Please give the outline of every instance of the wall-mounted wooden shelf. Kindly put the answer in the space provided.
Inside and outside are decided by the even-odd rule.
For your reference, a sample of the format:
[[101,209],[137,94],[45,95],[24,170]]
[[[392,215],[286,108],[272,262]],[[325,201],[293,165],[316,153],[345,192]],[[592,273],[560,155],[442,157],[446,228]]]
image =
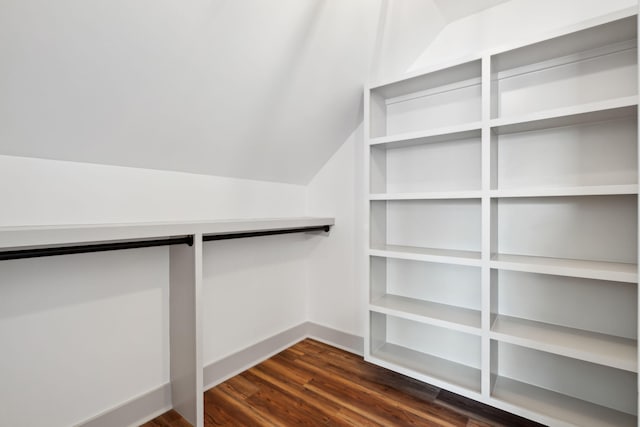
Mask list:
[[[170,367],[172,406],[195,427],[204,426],[202,338],[202,308],[201,304],[203,252],[205,248],[204,240],[235,238],[309,231],[312,235],[325,233],[334,223],[334,218],[306,218],[251,219],[191,222],[78,225],[22,227],[0,227],[0,260],[3,253],[28,257],[32,248],[43,252],[37,256],[61,256],[60,248],[75,247],[77,253],[92,252],[96,245],[105,246],[110,250],[128,249],[125,244],[135,243],[133,247],[143,247],[151,242],[162,241],[169,245],[170,297]],[[57,250],[47,253],[49,247]],[[183,236],[178,239],[170,239],[175,236]],[[189,237],[188,243],[183,237]]]
[[553,426],[638,426],[638,95],[637,14],[630,10],[564,31],[550,39],[489,52],[365,89],[365,178],[367,241],[366,259],[368,284],[365,359],[480,401]]

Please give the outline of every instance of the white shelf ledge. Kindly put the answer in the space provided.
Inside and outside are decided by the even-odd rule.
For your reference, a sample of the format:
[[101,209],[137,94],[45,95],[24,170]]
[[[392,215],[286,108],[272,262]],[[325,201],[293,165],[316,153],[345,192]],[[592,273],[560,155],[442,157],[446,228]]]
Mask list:
[[437,386],[445,386],[449,390],[467,395],[469,391],[480,394],[480,370],[424,353],[386,342],[383,346],[371,353],[372,359],[380,365],[405,374]]
[[467,139],[474,138],[480,138],[481,134],[482,122],[472,122],[463,124],[450,126],[415,132],[404,133],[381,137],[371,138],[369,142],[370,146],[375,147],[380,146],[386,148],[395,148],[403,146],[407,146],[418,145]]
[[480,311],[401,296],[386,294],[372,301],[369,308],[372,311],[397,317],[429,324],[476,335],[480,335],[481,319]]
[[483,193],[479,190],[471,190],[469,191],[453,191],[431,192],[407,193],[376,193],[370,194],[369,199],[372,200],[435,200],[458,199],[480,199]]
[[603,334],[502,315],[498,315],[494,321],[491,330],[491,338],[502,341],[539,350],[612,367],[633,372],[638,372],[637,351],[637,341]]
[[519,116],[493,119],[489,122],[491,127],[497,134],[503,134],[532,131],[557,127],[597,122],[637,114],[638,96],[630,96],[603,101],[550,110],[527,114]]
[[372,247],[369,251],[369,255],[391,258],[431,262],[473,266],[481,266],[480,252],[470,251],[413,247],[409,246],[391,245],[381,245]]
[[537,414],[538,419],[547,424],[559,426],[604,427],[637,427],[637,420],[635,416],[614,410],[555,392],[503,377],[497,377],[492,394],[493,399],[513,405],[514,407],[504,407],[508,410],[517,411],[520,407]]
[[634,264],[566,259],[517,255],[501,254],[494,254],[491,259],[490,264],[491,268],[516,271],[547,274],[622,282],[633,283],[637,283],[638,279],[638,266]]
[[152,223],[138,223],[74,225],[38,226],[0,227],[0,250],[5,250],[74,244],[95,243],[136,239],[151,239],[165,237],[186,235],[249,232],[276,230],[328,225],[334,225],[334,218],[299,217],[297,218],[272,218],[208,221]]
[[638,195],[638,184],[625,184],[623,185],[578,186],[572,187],[534,187],[528,188],[506,189],[491,190],[489,193],[490,197],[497,198],[534,197],[578,196],[616,195]]

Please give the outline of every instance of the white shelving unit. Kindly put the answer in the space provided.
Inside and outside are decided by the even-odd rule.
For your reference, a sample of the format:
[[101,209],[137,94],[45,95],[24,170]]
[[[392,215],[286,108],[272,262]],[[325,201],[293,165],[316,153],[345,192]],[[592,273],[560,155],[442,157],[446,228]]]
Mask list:
[[552,426],[638,426],[638,90],[637,13],[630,10],[573,27],[536,43],[484,53],[401,79],[373,85],[365,90],[366,178],[368,242],[366,251],[368,291],[365,354],[367,360],[471,398]]
[[37,250],[55,248],[117,244],[125,242],[145,242],[177,237],[191,237],[192,244],[173,244],[169,248],[170,300],[170,364],[171,396],[173,408],[194,426],[199,427],[204,425],[202,339],[202,309],[201,305],[203,252],[206,248],[207,236],[216,235],[251,234],[287,232],[309,228],[317,229],[334,225],[334,218],[286,218],[192,222],[115,224],[59,226],[13,227],[0,227],[0,259],[11,259],[1,257],[14,251]]

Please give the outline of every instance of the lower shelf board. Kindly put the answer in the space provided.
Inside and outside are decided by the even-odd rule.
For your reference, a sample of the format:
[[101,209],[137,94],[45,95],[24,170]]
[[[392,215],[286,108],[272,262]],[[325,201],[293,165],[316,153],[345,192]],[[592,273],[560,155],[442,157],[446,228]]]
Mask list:
[[[384,364],[389,365],[387,367],[400,372],[405,368],[419,375],[421,380],[437,385],[442,385],[441,382],[445,385],[453,385],[460,388],[460,390],[453,389],[449,386],[446,387],[454,392],[458,392],[467,390],[476,393],[480,394],[481,374],[479,369],[457,363],[431,355],[393,344],[386,343],[371,353],[371,356]],[[410,374],[412,377],[418,377]]]
[[544,417],[543,422],[550,423],[557,425],[561,423],[583,427],[629,427],[637,425],[637,417],[635,416],[555,392],[503,377],[498,377],[493,388],[492,399],[531,411]]
[[634,264],[611,262],[593,261],[520,255],[506,254],[495,254],[491,256],[490,268],[527,272],[558,275],[565,276],[633,283],[638,283],[638,266]]
[[539,322],[513,317],[500,315],[493,321],[491,337],[505,342],[554,353],[637,373],[637,341],[608,335]]
[[480,334],[481,320],[481,316],[480,311],[422,300],[389,294],[385,294],[380,297],[375,299],[371,304],[370,309],[377,312],[383,313],[431,324],[478,335]]
[[477,266],[481,266],[481,256],[480,252],[474,251],[433,248],[428,248],[397,245],[374,245],[369,250],[369,255],[391,258],[412,260],[430,262],[446,263],[460,265]]

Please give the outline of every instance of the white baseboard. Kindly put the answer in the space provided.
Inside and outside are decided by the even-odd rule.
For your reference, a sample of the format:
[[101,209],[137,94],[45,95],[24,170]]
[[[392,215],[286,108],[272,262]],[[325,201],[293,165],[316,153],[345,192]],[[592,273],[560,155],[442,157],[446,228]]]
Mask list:
[[307,327],[306,322],[282,332],[257,343],[251,346],[210,364],[204,367],[203,378],[204,389],[207,390],[244,371],[254,366],[305,338]]
[[242,372],[254,366],[306,338],[312,338],[325,343],[359,355],[363,355],[363,338],[311,322],[306,322],[287,330],[231,355],[210,364],[204,368],[204,390],[209,389]]
[[[203,372],[203,382],[205,391],[234,376],[254,366],[306,338],[311,338],[358,355],[363,355],[364,341],[362,337],[340,331],[321,325],[310,322],[306,322],[277,334],[251,346],[204,367]],[[77,425],[83,427],[137,426],[171,409],[171,397],[170,384],[167,383],[143,395],[130,400],[112,409],[108,410]]]
[[351,334],[311,322],[306,322],[307,326],[307,332],[306,337],[316,339],[316,340],[358,355],[363,357],[364,353],[364,338],[360,336]]
[[80,423],[76,426],[87,427],[138,426],[166,412],[172,408],[170,383],[166,383],[158,388],[130,400]]

